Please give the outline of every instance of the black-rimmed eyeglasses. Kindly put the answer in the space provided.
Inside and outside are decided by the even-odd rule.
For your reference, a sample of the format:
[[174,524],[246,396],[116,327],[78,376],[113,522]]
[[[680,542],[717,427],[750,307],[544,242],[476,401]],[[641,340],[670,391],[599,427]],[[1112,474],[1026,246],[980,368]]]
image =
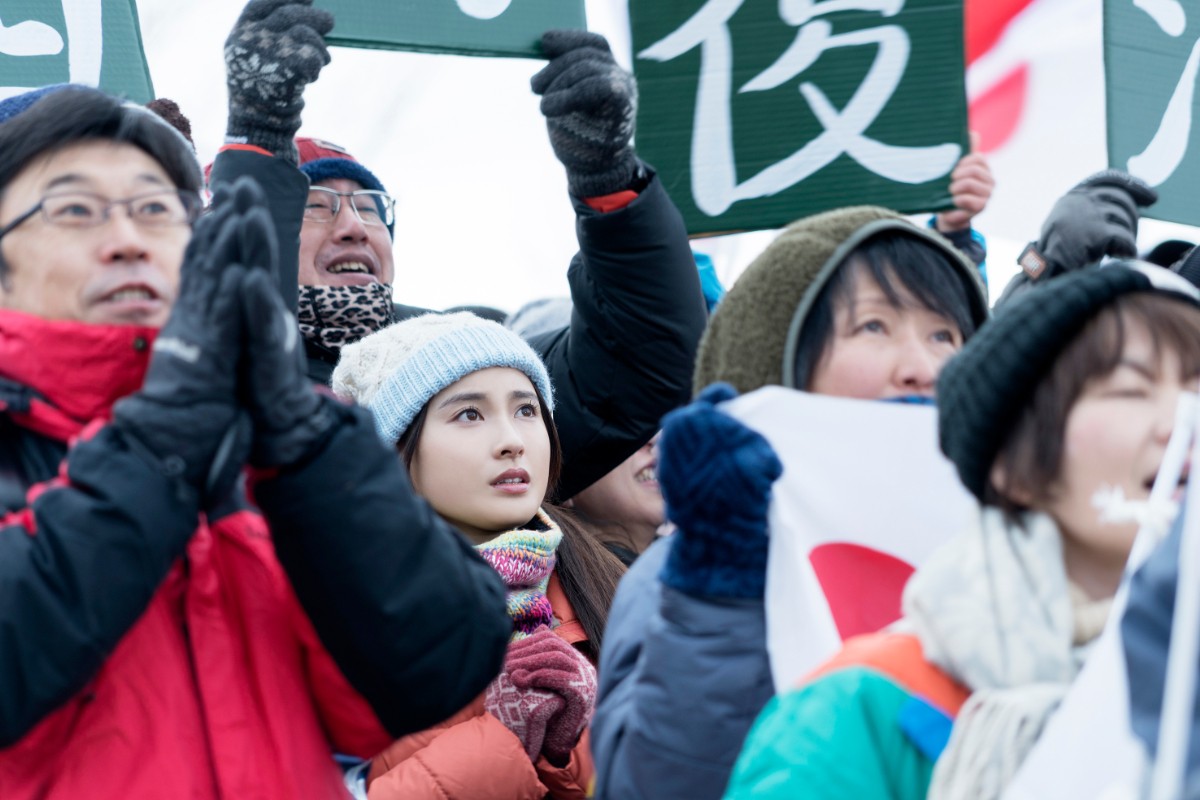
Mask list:
[[45,221],[52,226],[64,228],[94,228],[106,222],[115,206],[124,206],[131,220],[142,227],[162,227],[189,224],[199,215],[201,204],[198,194],[179,190],[161,190],[119,200],[112,200],[90,192],[65,192],[48,194],[37,204],[0,229],[0,239],[40,212]]
[[357,219],[365,225],[378,225],[391,226],[394,221],[395,198],[383,192],[374,190],[361,190],[349,192],[340,192],[321,186],[310,187],[307,203],[304,210],[304,219],[320,223],[330,223],[338,216],[342,203],[342,198],[348,198],[352,209]]

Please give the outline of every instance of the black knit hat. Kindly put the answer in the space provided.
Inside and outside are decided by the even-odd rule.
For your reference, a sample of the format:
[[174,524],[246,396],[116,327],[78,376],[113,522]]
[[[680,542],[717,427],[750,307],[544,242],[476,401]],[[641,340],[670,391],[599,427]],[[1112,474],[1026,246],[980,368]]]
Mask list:
[[1061,353],[1095,315],[1121,295],[1142,291],[1164,291],[1200,305],[1200,292],[1170,270],[1141,262],[1125,261],[1065,275],[1031,289],[1002,307],[943,369],[938,380],[939,438],[942,451],[953,461],[965,487],[982,500],[993,461],[1037,387]]

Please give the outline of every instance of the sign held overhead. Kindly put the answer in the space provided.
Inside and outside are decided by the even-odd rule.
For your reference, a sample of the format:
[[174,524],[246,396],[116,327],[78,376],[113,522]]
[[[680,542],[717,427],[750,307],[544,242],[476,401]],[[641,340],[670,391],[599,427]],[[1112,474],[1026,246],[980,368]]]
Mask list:
[[554,28],[586,28],[583,0],[318,0],[315,4],[335,14],[336,25],[328,40],[330,44],[364,48],[408,50],[469,55],[541,58],[539,43],[543,31]]
[[658,169],[693,234],[778,227],[799,217],[844,205],[879,204],[905,213],[950,208],[949,175],[968,147],[964,65],[962,0],[841,0],[834,2],[784,0],[633,0],[631,7],[635,70],[639,84],[638,151]]
[[1195,94],[1200,73],[1200,10],[1193,4],[1123,0],[1106,0],[1103,12],[1107,110],[1108,153],[1110,165],[1136,175],[1158,189],[1159,201],[1142,212],[1145,216],[1193,225],[1200,224],[1200,214],[1194,200],[1195,187],[1200,177],[1200,140],[1195,127]]
[[150,102],[154,94],[143,50],[136,8],[133,0],[6,0],[0,10],[0,100],[50,84],[75,83],[96,86],[141,103]]

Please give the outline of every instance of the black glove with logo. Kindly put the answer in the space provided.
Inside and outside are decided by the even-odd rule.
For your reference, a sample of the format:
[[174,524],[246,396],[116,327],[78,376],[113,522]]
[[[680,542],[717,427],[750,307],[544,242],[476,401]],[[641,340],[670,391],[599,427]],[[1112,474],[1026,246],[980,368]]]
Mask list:
[[600,35],[581,30],[550,30],[543,35],[541,46],[550,63],[530,79],[533,92],[542,96],[540,107],[546,119],[551,145],[557,157],[566,168],[570,192],[578,198],[598,197],[631,188],[641,168],[631,145],[635,125],[637,93],[634,77],[617,65],[606,39]]
[[227,141],[257,145],[296,164],[298,157],[293,140],[301,124],[301,112],[304,106],[303,93],[307,85],[315,81],[331,57],[323,37],[333,29],[334,18],[328,11],[312,8],[312,0],[252,0],[246,6],[226,41],[224,50],[229,98],[229,115],[226,135]]
[[1116,170],[1105,170],[1083,180],[1057,201],[1043,225],[1040,240],[1026,248],[1019,262],[1031,278],[1048,277],[1097,263],[1105,256],[1137,257],[1136,240],[1140,209],[1152,205],[1158,198],[1156,191],[1142,180],[1127,173]]
[[275,277],[274,252],[269,261],[257,261],[242,283],[241,312],[246,338],[241,385],[243,404],[250,414],[254,430],[250,463],[259,468],[281,467],[300,463],[320,448],[338,421],[332,405],[338,401],[319,395],[306,374],[304,350],[297,321],[284,304]]
[[180,292],[167,322],[157,336],[145,381],[140,391],[118,402],[114,408],[114,425],[125,434],[133,446],[167,475],[176,476],[196,490],[205,506],[226,497],[242,467],[249,444],[249,425],[237,398],[237,373],[242,351],[243,321],[240,306],[247,270],[241,264],[274,247],[274,229],[262,206],[262,193],[252,181],[244,179],[219,192],[219,207],[198,222],[182,263]]

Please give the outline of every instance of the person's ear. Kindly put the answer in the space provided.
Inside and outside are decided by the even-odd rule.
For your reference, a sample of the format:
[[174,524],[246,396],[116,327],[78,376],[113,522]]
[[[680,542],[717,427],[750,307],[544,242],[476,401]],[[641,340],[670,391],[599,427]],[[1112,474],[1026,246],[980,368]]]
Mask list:
[[1034,494],[1020,481],[1012,480],[1007,466],[1001,458],[997,458],[989,473],[989,482],[997,493],[1021,506],[1030,507]]

